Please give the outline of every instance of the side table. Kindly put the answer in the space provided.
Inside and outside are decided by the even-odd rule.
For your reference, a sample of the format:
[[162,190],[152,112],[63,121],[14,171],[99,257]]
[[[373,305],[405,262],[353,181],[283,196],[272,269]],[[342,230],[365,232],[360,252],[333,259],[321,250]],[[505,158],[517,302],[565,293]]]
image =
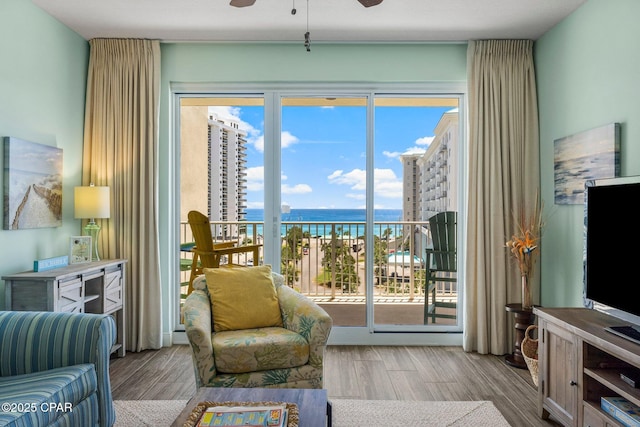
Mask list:
[[511,366],[522,369],[528,369],[526,362],[521,351],[521,344],[525,336],[526,330],[530,325],[534,324],[535,316],[532,309],[523,309],[521,303],[512,303],[505,306],[507,312],[511,312],[514,313],[515,326],[515,339],[513,352],[505,357],[505,362]]

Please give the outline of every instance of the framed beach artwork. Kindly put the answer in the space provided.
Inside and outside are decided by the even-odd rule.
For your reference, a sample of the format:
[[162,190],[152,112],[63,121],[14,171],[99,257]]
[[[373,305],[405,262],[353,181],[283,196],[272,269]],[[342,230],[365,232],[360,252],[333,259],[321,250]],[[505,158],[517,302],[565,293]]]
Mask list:
[[612,123],[583,132],[558,139],[554,141],[554,162],[555,204],[584,204],[585,180],[616,177],[620,176],[620,123]]
[[3,178],[4,200],[3,224],[5,230],[11,230],[37,228],[58,227],[62,225],[62,149],[50,146],[27,141],[12,137],[4,137],[4,174]]

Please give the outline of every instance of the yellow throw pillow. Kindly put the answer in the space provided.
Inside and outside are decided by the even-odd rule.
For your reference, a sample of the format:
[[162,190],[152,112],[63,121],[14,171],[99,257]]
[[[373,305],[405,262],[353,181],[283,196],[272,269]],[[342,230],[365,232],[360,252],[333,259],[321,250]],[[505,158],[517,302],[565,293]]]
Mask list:
[[212,305],[214,332],[277,326],[283,327],[282,319],[275,286],[272,278],[270,265],[251,267],[215,268],[205,268],[204,271]]

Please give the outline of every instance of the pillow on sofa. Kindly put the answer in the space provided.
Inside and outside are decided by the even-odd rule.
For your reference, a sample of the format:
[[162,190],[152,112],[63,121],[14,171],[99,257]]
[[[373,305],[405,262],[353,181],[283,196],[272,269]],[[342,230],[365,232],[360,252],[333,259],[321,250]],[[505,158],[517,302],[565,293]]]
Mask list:
[[276,326],[282,327],[283,324],[276,290],[272,278],[270,265],[263,266],[224,268],[205,268],[204,271],[211,301],[214,327],[215,332]]

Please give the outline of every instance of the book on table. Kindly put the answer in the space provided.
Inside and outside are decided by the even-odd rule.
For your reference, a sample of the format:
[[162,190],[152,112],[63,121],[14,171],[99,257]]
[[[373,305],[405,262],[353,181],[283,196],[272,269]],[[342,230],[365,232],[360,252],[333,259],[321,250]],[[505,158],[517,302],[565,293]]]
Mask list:
[[610,415],[627,427],[640,427],[640,407],[639,407],[623,397],[617,396],[610,397],[601,397],[601,408]]
[[208,427],[212,426],[221,427],[285,427],[287,424],[287,418],[288,412],[285,404],[280,405],[254,406],[214,406],[207,408],[201,417],[197,425],[199,427]]

